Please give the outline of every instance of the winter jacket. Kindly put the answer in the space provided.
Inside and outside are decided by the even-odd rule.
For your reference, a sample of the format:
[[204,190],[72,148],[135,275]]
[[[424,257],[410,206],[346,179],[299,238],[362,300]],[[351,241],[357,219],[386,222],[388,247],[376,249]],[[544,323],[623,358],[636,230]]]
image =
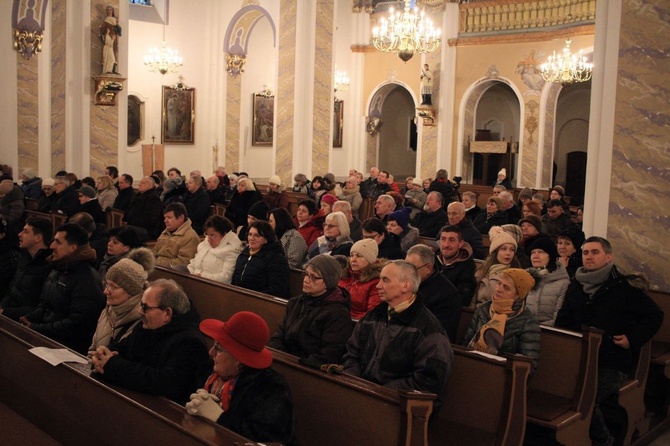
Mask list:
[[493,264],[486,273],[486,274],[479,279],[476,286],[476,290],[471,303],[471,306],[479,306],[486,302],[490,302],[498,280],[498,275],[511,267],[509,265],[497,264]]
[[19,234],[23,228],[25,207],[24,194],[19,186],[14,185],[10,191],[0,199],[0,212],[4,217],[6,219],[11,232],[15,235]]
[[[115,187],[111,187],[98,192],[97,198],[103,211],[109,208],[113,208],[115,201],[119,193]],[[129,189],[132,191],[132,188]]]
[[52,206],[51,212],[63,214],[70,217],[80,211],[80,205],[77,192],[73,186],[69,186],[59,194],[54,192],[55,197]]
[[111,256],[108,254],[104,254],[100,263],[98,267],[98,272],[102,280],[104,281],[108,270],[119,261],[124,258],[128,257],[128,252],[120,255],[115,256]]
[[441,228],[448,223],[448,218],[444,209],[440,209],[435,212],[423,211],[418,214],[412,223],[419,231],[421,237],[436,238]]
[[219,416],[217,423],[255,442],[273,442],[285,444],[291,444],[293,427],[293,405],[289,386],[283,376],[271,368],[261,369],[256,369],[245,367],[240,374],[235,385],[230,402],[229,409]]
[[231,220],[235,226],[235,228],[246,225],[248,212],[252,205],[259,201],[262,201],[262,196],[258,190],[244,190],[246,191],[241,193],[237,192],[233,195],[227,208],[226,209],[225,216]]
[[106,347],[112,344],[117,344],[129,336],[137,325],[141,324],[140,305],[143,292],[131,297],[128,300],[121,304],[113,306],[109,305],[104,308],[99,317],[96,329],[89,347],[89,351],[93,351],[102,345]]
[[412,211],[410,215],[410,220],[413,220],[423,209],[427,196],[427,195],[423,190],[419,189],[420,190],[410,190],[405,193],[405,206],[411,207]]
[[459,292],[461,299],[462,306],[469,306],[472,300],[475,290],[477,282],[475,277],[476,265],[472,257],[472,251],[470,246],[467,242],[461,247],[457,256],[451,263],[445,264],[439,252],[436,255],[435,268],[440,270],[443,275],[456,287]]
[[38,205],[38,209],[37,207],[38,212],[49,213],[52,211],[53,205],[56,199],[56,194],[55,192],[48,196],[44,195],[39,198]]
[[574,223],[571,218],[568,214],[562,213],[555,219],[551,219],[548,214],[542,215],[542,223],[545,225],[547,234],[551,237],[555,238],[559,236],[561,232],[570,227],[574,225]]
[[472,255],[474,259],[485,260],[488,254],[488,250],[483,245],[481,234],[471,221],[464,217],[457,225],[462,230],[462,239],[468,243],[472,249]]
[[401,248],[400,241],[396,238],[391,237],[387,234],[382,241],[378,246],[378,258],[384,258],[390,260],[396,260],[405,258]]
[[449,340],[437,319],[418,298],[407,309],[388,318],[388,303],[382,302],[358,322],[347,344],[344,359],[344,371],[348,373],[393,389],[409,391],[414,390],[436,394],[435,411],[440,406],[445,394],[446,386],[453,362],[453,353]]
[[117,197],[116,197],[112,206],[115,209],[121,210],[125,212],[127,211],[135,195],[135,190],[131,187],[127,187],[129,188],[119,190]]
[[24,194],[25,198],[35,199],[39,199],[42,195],[42,179],[38,177],[34,177],[34,178],[24,181],[20,187]]
[[18,318],[33,310],[39,304],[41,292],[46,279],[52,269],[46,259],[51,253],[49,249],[43,249],[38,251],[34,257],[29,254],[26,250],[22,250],[20,254],[16,271],[11,282],[7,282],[11,285],[4,297],[0,302],[0,308],[3,308],[3,315],[18,321]]
[[421,282],[418,292],[417,298],[421,300],[424,304],[435,316],[439,320],[451,341],[455,342],[462,309],[461,297],[455,286],[442,274],[435,270],[433,274]]
[[[634,353],[651,339],[659,329],[663,321],[663,313],[654,301],[648,296],[639,280],[622,275],[614,265],[609,277],[601,287],[591,296],[584,292],[582,284],[575,278],[569,285],[562,307],[558,313],[555,326],[580,331],[583,324],[604,330],[599,356],[599,367],[611,368],[627,373],[632,370]],[[612,337],[623,334],[628,338],[631,348],[625,349],[614,344]]]
[[503,211],[497,211],[493,214],[489,214],[485,211],[482,211],[475,219],[473,223],[477,230],[482,234],[488,234],[491,227],[496,226],[500,226],[504,225],[508,223],[508,219],[507,214]]
[[352,214],[357,215],[360,207],[362,203],[362,197],[360,191],[360,187],[356,186],[355,188],[351,189],[343,189],[343,193],[340,199],[349,202],[351,206]]
[[97,199],[92,199],[80,206],[79,212],[84,212],[88,213],[92,217],[96,224],[106,224],[106,216],[100,204]]
[[83,245],[70,255],[60,260],[51,262],[51,256],[46,259],[52,263],[52,270],[43,286],[39,305],[25,316],[31,323],[30,328],[77,351],[82,354],[86,354],[100,314],[105,304],[106,299],[103,293],[101,280],[98,274],[91,265],[95,258],[95,252],[87,245]]
[[[482,211],[482,210],[479,206],[475,205],[470,209],[466,211],[466,218],[472,222],[476,219],[477,215],[479,215]],[[515,224],[517,223],[516,221]]]
[[[524,308],[524,310],[519,314],[506,320],[505,328],[502,345],[498,351],[497,355],[508,354],[521,354],[532,358],[532,367],[533,371],[537,368],[540,352],[540,328],[536,317],[528,308]],[[487,323],[491,318],[491,308],[492,302],[490,301],[483,304],[476,309],[463,337],[463,345],[467,346],[483,325]]]
[[191,311],[182,315],[174,315],[168,324],[156,329],[146,329],[141,325],[136,326],[131,335],[117,344],[110,345],[110,350],[120,353],[111,357],[104,367],[104,374],[100,375],[101,380],[133,390],[149,394],[164,396],[182,405],[189,400],[189,395],[196,390],[198,373],[208,362],[208,356],[203,337],[197,329],[199,316],[192,306]]
[[209,196],[205,190],[199,187],[198,190],[193,193],[189,192],[185,194],[183,202],[187,210],[188,217],[192,223],[192,227],[198,235],[202,235],[204,231],[203,227],[206,220],[209,217],[211,209],[210,208],[211,204]]
[[289,278],[290,272],[288,263],[282,247],[279,241],[267,242],[259,251],[251,256],[248,245],[238,257],[236,263],[233,275],[232,284],[263,293],[283,298],[290,298]]
[[540,324],[552,326],[555,325],[556,316],[563,304],[565,294],[570,283],[570,280],[565,268],[561,264],[557,264],[557,269],[550,273],[547,269],[539,270],[535,268],[529,268],[528,270],[535,279],[535,286],[529,293],[526,298],[526,307],[531,310],[538,320]]
[[323,235],[323,224],[325,220],[325,216],[320,209],[316,214],[312,215],[309,219],[302,227],[295,217],[294,222],[298,232],[303,236],[308,247],[315,241],[318,237]]
[[409,249],[413,246],[419,243],[419,230],[409,224],[407,230],[400,235],[399,236],[391,233],[389,233],[387,237],[397,239],[403,253],[406,254]]
[[13,236],[4,235],[6,236],[0,239],[0,299],[2,299],[5,294],[9,292],[11,283],[16,273],[20,255],[20,252],[17,246],[16,238]]
[[133,198],[124,216],[124,220],[130,225],[137,226],[143,228],[147,231],[149,238],[156,239],[160,235],[164,228],[163,215],[163,204],[155,190],[149,190],[143,193],[137,193]]
[[195,256],[200,243],[200,239],[191,226],[191,221],[188,217],[185,222],[176,230],[172,233],[165,229],[158,239],[153,249],[156,256],[156,265],[166,267],[170,267],[178,265],[187,265]]
[[300,269],[305,261],[307,253],[307,245],[304,238],[301,235],[296,229],[290,229],[285,231],[280,240],[281,244],[286,256],[290,267]]
[[380,303],[379,294],[377,288],[381,271],[386,262],[378,262],[371,264],[359,271],[352,271],[350,267],[344,270],[338,286],[345,289],[349,292],[351,299],[351,309],[350,314],[352,319],[359,320]]
[[216,248],[211,247],[208,239],[203,240],[197,247],[197,252],[194,258],[189,261],[188,269],[191,274],[197,273],[202,277],[211,280],[224,283],[231,283],[233,272],[236,264],[237,258],[243,250],[243,245],[237,236],[233,231],[229,231],[221,240],[219,244]]
[[[330,256],[340,255],[349,256],[351,247],[354,244],[350,237],[346,237],[338,236],[334,241],[327,239],[325,235],[317,238],[308,249],[307,259],[310,259],[318,255],[323,254],[332,255]],[[332,243],[333,247],[329,251],[327,247]]]
[[342,288],[336,287],[319,296],[313,296],[304,294],[290,299],[288,303],[285,315],[269,342],[268,346],[280,350],[307,360],[312,363],[341,363],[347,341],[352,333],[353,325],[350,316],[350,308],[351,300],[348,292]]
[[263,201],[268,205],[268,209],[271,210],[278,208],[288,209],[289,200],[286,191],[274,191],[268,190],[263,197]]

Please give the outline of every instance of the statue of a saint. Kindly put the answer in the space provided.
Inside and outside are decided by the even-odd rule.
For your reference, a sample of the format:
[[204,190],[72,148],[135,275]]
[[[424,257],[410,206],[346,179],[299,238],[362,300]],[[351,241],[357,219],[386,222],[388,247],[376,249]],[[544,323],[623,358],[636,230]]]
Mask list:
[[421,105],[432,105],[432,87],[433,83],[432,74],[429,68],[429,64],[424,64],[421,72],[420,79],[420,83],[422,99]]
[[100,28],[100,37],[103,43],[102,58],[102,74],[119,74],[118,69],[118,37],[121,36],[121,28],[115,15],[114,8],[111,6],[106,6],[106,16]]

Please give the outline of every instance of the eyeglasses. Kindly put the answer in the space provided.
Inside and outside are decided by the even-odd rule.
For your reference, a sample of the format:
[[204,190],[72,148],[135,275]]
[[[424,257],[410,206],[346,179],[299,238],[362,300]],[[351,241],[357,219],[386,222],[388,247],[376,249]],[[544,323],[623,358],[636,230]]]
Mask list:
[[366,239],[374,239],[380,235],[379,233],[375,233],[373,234],[369,234],[367,235],[363,234],[363,238]]
[[150,306],[144,303],[140,303],[140,305],[142,312],[146,313],[148,310],[159,309],[163,310],[164,308],[161,306]]
[[323,226],[324,228],[333,229],[331,228],[336,228],[339,227],[335,224],[324,223]]
[[111,283],[107,281],[103,281],[103,289],[107,289],[111,292],[112,292],[122,287],[119,286]]
[[318,276],[314,274],[309,273],[305,271],[303,275],[304,278],[308,278],[311,282],[316,282],[319,280],[323,280],[323,277]]
[[430,263],[426,263],[422,265],[417,267],[417,271],[425,267],[430,265]]

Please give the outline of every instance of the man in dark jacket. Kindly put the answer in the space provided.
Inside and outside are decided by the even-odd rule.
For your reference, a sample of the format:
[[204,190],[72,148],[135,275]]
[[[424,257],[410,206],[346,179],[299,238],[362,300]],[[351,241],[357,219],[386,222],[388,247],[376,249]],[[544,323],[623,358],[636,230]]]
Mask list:
[[226,201],[224,192],[226,188],[219,187],[220,183],[220,178],[216,175],[212,175],[206,179],[206,190],[209,197],[212,205],[216,203],[223,205],[226,205]]
[[51,212],[63,214],[69,217],[80,211],[80,204],[78,198],[78,194],[74,186],[70,186],[68,178],[64,176],[55,176],[54,183],[55,196],[52,207]]
[[50,271],[49,264],[46,259],[51,252],[48,248],[51,240],[52,230],[50,221],[33,217],[28,219],[23,229],[19,235],[19,244],[21,252],[16,272],[7,292],[0,302],[0,313],[17,321],[22,316],[33,310],[38,304],[43,285]]
[[421,299],[425,305],[438,319],[452,342],[456,342],[456,337],[462,309],[462,304],[459,291],[446,277],[435,270],[435,255],[432,249],[425,245],[419,244],[410,248],[407,253],[406,261],[417,268],[421,282],[417,296]]
[[141,325],[136,327],[130,335],[118,344],[113,344],[108,347],[99,347],[89,354],[92,366],[104,381],[144,393],[164,396],[180,404],[189,400],[189,396],[197,387],[197,375],[199,370],[207,364],[208,356],[203,337],[198,331],[199,315],[180,286],[172,280],[160,279],[150,283],[141,299]]
[[97,224],[106,224],[106,216],[96,196],[96,192],[91,186],[82,186],[78,191],[79,202],[81,206],[80,208],[80,212],[85,212],[89,214]]
[[42,179],[36,176],[35,171],[31,168],[25,168],[21,177],[22,181],[21,188],[26,198],[35,199],[35,200],[39,199],[42,195]]
[[303,293],[299,296],[291,298],[288,303],[286,313],[277,330],[272,336],[268,346],[298,356],[308,365],[319,366],[325,363],[340,363],[345,350],[345,346],[353,328],[350,313],[350,297],[347,291],[337,286],[342,270],[341,264],[332,256],[321,254],[311,259],[306,266],[303,281]]
[[453,225],[442,227],[438,242],[439,246],[439,250],[436,256],[436,268],[441,270],[441,273],[458,289],[463,306],[469,306],[475,291],[476,285],[475,273],[476,267],[472,254],[472,249],[468,243],[464,240],[460,227]]
[[185,194],[183,203],[187,210],[192,223],[192,227],[198,235],[202,235],[204,231],[204,223],[210,214],[211,210],[210,208],[211,204],[209,195],[202,186],[203,182],[202,177],[198,176],[192,176],[187,179],[186,183],[187,193]]
[[589,237],[582,246],[583,267],[579,268],[567,291],[563,305],[557,316],[556,326],[578,331],[584,325],[590,326],[604,330],[598,358],[598,385],[594,410],[589,434],[594,444],[610,445],[614,443],[599,405],[609,396],[616,395],[622,383],[632,370],[635,353],[653,337],[663,323],[663,313],[653,300],[645,293],[646,281],[640,276],[634,275],[626,276],[619,272],[614,263],[611,244],[606,239],[599,237]]
[[129,207],[124,216],[124,221],[135,228],[141,241],[145,241],[151,239],[157,239],[164,227],[163,218],[163,204],[158,196],[154,187],[154,180],[150,177],[143,177],[139,184],[139,191],[133,198]]
[[467,218],[464,204],[460,202],[453,202],[448,205],[447,211],[448,221],[449,225],[456,225],[462,230],[462,238],[471,246],[473,253],[473,258],[481,260],[485,260],[487,253],[483,245],[481,233],[476,229],[473,223],[469,220]]
[[133,177],[128,174],[124,174],[119,177],[117,185],[119,192],[117,196],[114,201],[113,208],[126,212],[129,207],[132,200],[135,194],[133,187]]
[[52,253],[47,259],[53,267],[43,287],[39,304],[35,309],[18,320],[26,326],[71,348],[80,353],[85,354],[95,331],[98,319],[106,301],[102,288],[102,282],[98,274],[90,264],[95,261],[96,255],[88,242],[88,235],[84,229],[77,224],[67,223],[58,227],[51,246]]
[[542,221],[546,228],[547,234],[555,239],[559,236],[562,231],[574,225],[574,223],[569,215],[564,212],[563,203],[561,200],[550,200],[547,204],[547,212],[542,217]]
[[426,307],[421,299],[416,298],[420,282],[416,268],[403,260],[390,261],[381,271],[380,280],[377,286],[381,302],[377,307],[369,312],[357,324],[352,335],[347,343],[343,367],[345,372],[393,389],[409,391],[415,390],[437,394],[435,408],[438,409],[444,397],[453,359],[453,352],[448,338],[440,322]]
[[413,223],[413,226],[419,229],[420,235],[422,237],[436,238],[440,228],[446,224],[448,220],[448,218],[443,205],[443,198],[441,193],[433,191],[428,194],[424,208],[416,217]]

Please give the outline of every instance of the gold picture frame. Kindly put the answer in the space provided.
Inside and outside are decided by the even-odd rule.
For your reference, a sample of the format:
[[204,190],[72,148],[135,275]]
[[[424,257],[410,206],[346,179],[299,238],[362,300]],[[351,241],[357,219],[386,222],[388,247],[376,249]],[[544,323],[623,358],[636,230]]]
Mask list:
[[273,146],[274,124],[274,97],[269,91],[253,94],[253,119],[252,146]]
[[177,84],[177,88],[167,86],[163,86],[162,91],[162,129],[161,142],[164,144],[194,144],[195,128],[195,88],[179,88],[182,84]]
[[336,99],[334,102],[333,129],[333,148],[341,148],[343,144],[343,101]]

